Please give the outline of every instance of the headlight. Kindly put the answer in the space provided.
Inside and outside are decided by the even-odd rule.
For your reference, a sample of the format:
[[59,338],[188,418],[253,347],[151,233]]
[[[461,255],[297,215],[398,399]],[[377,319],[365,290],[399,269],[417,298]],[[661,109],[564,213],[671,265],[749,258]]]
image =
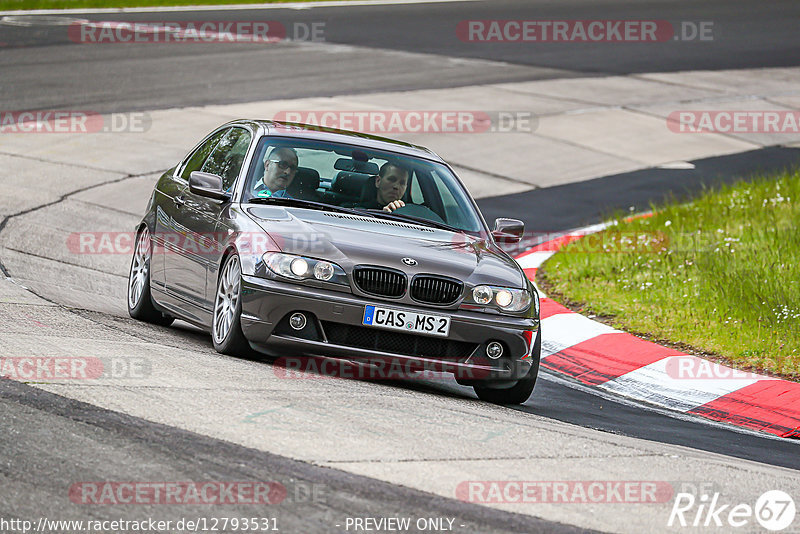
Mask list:
[[475,303],[480,304],[488,304],[492,301],[493,293],[492,288],[488,286],[482,285],[474,288],[472,293]]
[[325,261],[318,261],[314,268],[314,275],[316,279],[326,281],[330,280],[335,275],[335,269],[333,264],[329,262]]
[[529,291],[521,289],[502,289],[495,292],[495,303],[504,310],[518,312],[528,309],[531,303],[531,295]]
[[268,252],[262,256],[268,269],[277,275],[296,280],[316,280],[347,285],[346,275],[342,268],[336,264],[328,261],[275,252]]
[[511,305],[513,300],[513,296],[510,291],[506,289],[502,289],[495,294],[495,300],[498,306],[502,308],[506,308]]
[[528,309],[533,299],[529,290],[489,286],[485,285],[478,285],[471,291],[472,300],[475,304],[484,305],[493,305],[505,311],[518,312]]
[[298,277],[301,278],[305,277],[309,270],[308,267],[308,262],[303,258],[299,257],[292,260],[290,264],[290,269],[293,274]]

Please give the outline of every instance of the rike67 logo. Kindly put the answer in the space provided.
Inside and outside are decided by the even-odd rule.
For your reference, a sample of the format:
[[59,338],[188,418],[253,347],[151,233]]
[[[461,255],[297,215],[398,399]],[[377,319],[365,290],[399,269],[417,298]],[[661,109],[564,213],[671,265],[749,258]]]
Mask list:
[[668,521],[668,527],[712,527],[739,528],[748,526],[753,527],[752,522],[754,518],[760,526],[770,531],[782,531],[793,523],[796,513],[795,503],[790,495],[780,490],[771,490],[762,494],[752,506],[746,503],[724,503],[720,497],[720,493],[716,492],[711,496],[704,494],[699,497],[692,493],[677,493]]

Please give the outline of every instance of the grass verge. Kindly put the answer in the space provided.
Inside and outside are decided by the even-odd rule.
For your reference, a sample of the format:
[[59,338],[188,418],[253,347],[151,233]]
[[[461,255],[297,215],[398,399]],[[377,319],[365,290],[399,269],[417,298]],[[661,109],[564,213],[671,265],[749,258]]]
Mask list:
[[[183,6],[250,4],[295,3],[300,0],[0,0],[0,11],[23,10],[57,9],[112,8],[146,7]],[[301,0],[315,2],[326,0]]]
[[660,206],[652,206],[655,215],[626,222],[620,216],[603,232],[577,240],[551,257],[538,272],[544,288],[581,306],[583,312],[600,316],[616,327],[654,339],[686,344],[696,352],[713,355],[735,367],[800,380],[800,170],[796,170],[706,191],[688,205],[672,201]]

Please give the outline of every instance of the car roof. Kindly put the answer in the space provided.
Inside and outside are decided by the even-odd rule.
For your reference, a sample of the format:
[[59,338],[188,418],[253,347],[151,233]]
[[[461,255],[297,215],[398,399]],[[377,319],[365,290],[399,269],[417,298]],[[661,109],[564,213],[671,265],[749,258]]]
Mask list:
[[273,135],[304,138],[346,144],[357,145],[362,147],[399,153],[404,155],[413,156],[444,162],[436,153],[425,147],[401,141],[363,133],[300,123],[282,122],[269,120],[247,119],[240,119],[229,123],[225,126],[237,124],[248,124],[255,129],[260,130],[263,135]]

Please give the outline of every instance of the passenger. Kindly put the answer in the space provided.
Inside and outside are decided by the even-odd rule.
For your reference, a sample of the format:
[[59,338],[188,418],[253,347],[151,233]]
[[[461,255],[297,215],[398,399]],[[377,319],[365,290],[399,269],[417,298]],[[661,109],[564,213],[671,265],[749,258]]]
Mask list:
[[259,197],[282,197],[291,198],[286,189],[290,186],[297,172],[298,166],[298,157],[296,152],[293,148],[283,147],[274,147],[264,159],[264,174],[260,181],[254,186],[254,196]]
[[395,162],[390,161],[382,165],[374,181],[375,187],[374,196],[371,191],[367,191],[367,198],[363,198],[355,207],[370,209],[381,209],[387,212],[391,212],[406,205],[401,199],[405,194],[411,172],[406,168]]

